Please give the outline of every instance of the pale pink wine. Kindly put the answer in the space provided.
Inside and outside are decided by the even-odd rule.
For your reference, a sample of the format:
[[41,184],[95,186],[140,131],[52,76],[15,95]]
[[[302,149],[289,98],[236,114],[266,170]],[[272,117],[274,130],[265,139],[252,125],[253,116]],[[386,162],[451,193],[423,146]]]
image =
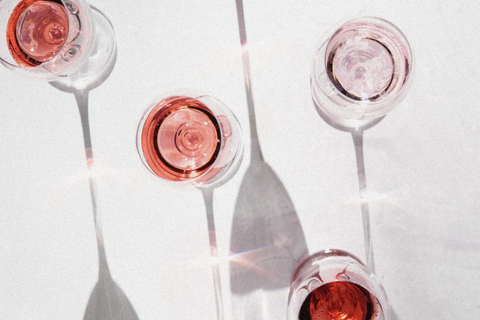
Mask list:
[[374,101],[399,90],[403,87],[410,69],[410,55],[406,41],[400,31],[393,26],[385,27],[380,24],[355,22],[345,25],[331,37],[326,49],[326,69],[331,82],[339,91],[349,98],[360,101]]
[[150,169],[159,177],[173,181],[183,181],[193,179],[203,174],[211,168],[220,151],[220,125],[211,111],[205,104],[193,98],[180,96],[175,96],[163,100],[156,104],[146,117],[141,132],[141,148],[145,161]]
[[67,38],[69,23],[66,9],[60,1],[44,0],[46,1],[32,0],[24,0],[17,5],[9,19],[7,27],[7,38],[8,46],[12,56],[19,65],[26,67],[37,66],[52,59],[62,48]]
[[372,320],[376,319],[378,312],[374,299],[368,291],[359,285],[345,281],[337,281],[322,285],[311,292],[302,305],[299,315],[299,320]]

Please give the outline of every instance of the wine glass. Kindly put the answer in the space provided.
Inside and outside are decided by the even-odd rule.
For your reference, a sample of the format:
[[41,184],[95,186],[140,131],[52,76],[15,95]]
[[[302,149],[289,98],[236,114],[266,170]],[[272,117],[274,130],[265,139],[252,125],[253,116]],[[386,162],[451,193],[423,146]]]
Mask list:
[[89,6],[84,0],[2,0],[0,11],[0,62],[9,69],[39,79],[58,82],[58,86],[68,91],[92,88],[103,82],[112,70],[116,56],[116,48],[113,28],[109,20],[97,9]]
[[241,130],[238,121],[231,111],[218,100],[208,95],[193,95],[171,96],[153,104],[146,112],[139,125],[137,137],[137,146],[138,152],[145,166],[155,175],[178,185],[188,185],[200,188],[215,187],[224,183],[235,173],[240,163],[242,152]]
[[349,21],[341,26],[327,39],[322,39],[319,49],[315,52],[311,77],[312,97],[321,115],[336,124],[348,127],[361,127],[371,124],[385,115],[397,104],[402,100],[411,81],[412,63],[412,52],[406,38],[400,30],[391,23],[383,19],[374,17],[364,17]]
[[99,277],[96,285],[92,292],[83,319],[108,319],[112,318],[133,320],[138,318],[130,302],[119,286],[113,280],[108,267],[98,209],[96,186],[92,173],[93,157],[88,116],[88,92],[107,79],[113,69],[116,59],[116,44],[112,24],[98,9],[91,7],[83,0],[0,0],[0,62],[9,69],[17,73],[49,82],[60,90],[74,93],[80,114],[89,179],[89,183],[96,234],[99,259]]
[[288,320],[308,320],[317,319],[340,320],[390,320],[390,309],[386,293],[382,285],[372,271],[367,268],[357,257],[345,251],[339,250],[325,250],[312,255],[299,264],[293,277],[289,295],[287,316]]
[[367,265],[371,271],[375,271],[370,230],[369,205],[367,199],[367,191],[363,149],[363,131],[376,124],[403,99],[412,80],[413,60],[411,48],[404,34],[393,24],[383,19],[374,17],[362,17],[347,22],[336,29],[331,36],[321,40],[320,45],[314,56],[311,77],[311,88],[313,101],[320,116],[333,127],[351,133],[355,149],[364,232]]
[[220,186],[229,180],[239,168],[243,154],[242,134],[240,126],[235,116],[223,103],[211,96],[192,92],[170,96],[152,104],[145,113],[140,122],[137,133],[137,148],[139,155],[147,169],[157,176],[176,185],[200,188],[205,203],[209,235],[210,249],[212,260],[212,266],[218,319],[223,319],[223,304],[221,296],[221,287],[218,258],[216,236],[213,209],[213,188]]

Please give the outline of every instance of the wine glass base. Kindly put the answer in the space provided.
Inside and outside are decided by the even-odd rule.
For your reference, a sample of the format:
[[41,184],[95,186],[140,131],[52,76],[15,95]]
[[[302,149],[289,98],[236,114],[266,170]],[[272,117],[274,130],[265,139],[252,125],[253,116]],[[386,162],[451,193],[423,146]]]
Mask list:
[[70,92],[84,90],[92,90],[104,82],[108,77],[112,71],[116,61],[116,56],[117,52],[114,32],[112,24],[106,16],[93,6],[91,6],[91,14],[95,30],[95,40],[92,51],[86,63],[75,73],[64,78],[51,82],[51,85],[63,91]]

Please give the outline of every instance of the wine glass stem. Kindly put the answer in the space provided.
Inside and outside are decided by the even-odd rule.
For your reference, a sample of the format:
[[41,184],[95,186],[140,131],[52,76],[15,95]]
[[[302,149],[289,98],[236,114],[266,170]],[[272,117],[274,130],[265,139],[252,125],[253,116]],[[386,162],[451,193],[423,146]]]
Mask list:
[[369,205],[367,195],[367,190],[365,168],[363,148],[363,130],[357,129],[352,132],[352,136],[355,150],[357,169],[358,178],[359,184],[359,191],[361,203],[361,207],[364,231],[364,236],[365,248],[367,260],[367,266],[374,274],[375,272],[374,257],[373,253],[373,249],[371,237],[371,227],[370,220]]
[[201,190],[205,204],[207,220],[208,228],[211,259],[215,295],[217,312],[217,320],[224,320],[224,311],[222,295],[221,281],[219,265],[217,245],[215,224],[213,210],[213,188],[205,188]]
[[106,276],[110,275],[108,267],[104,245],[103,234],[101,226],[97,200],[98,196],[97,192],[96,183],[93,174],[93,163],[94,165],[92,147],[88,113],[88,90],[76,90],[74,93],[80,115],[85,149],[87,167],[89,175],[89,184],[95,227],[99,258],[100,276]]
[[257,160],[259,161],[263,161],[263,157],[259,142],[255,112],[253,95],[251,85],[251,80],[249,56],[247,45],[247,40],[243,4],[243,0],[236,0],[237,19],[239,28],[240,40],[242,48],[242,59],[247,100],[247,103],[249,115],[249,121],[251,141],[251,161]]

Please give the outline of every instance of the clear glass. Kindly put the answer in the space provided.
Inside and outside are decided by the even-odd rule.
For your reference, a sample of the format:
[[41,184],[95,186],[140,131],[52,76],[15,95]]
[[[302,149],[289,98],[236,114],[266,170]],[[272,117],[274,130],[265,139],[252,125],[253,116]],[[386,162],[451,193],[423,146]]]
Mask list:
[[293,277],[288,300],[288,320],[377,320],[390,320],[390,310],[387,296],[383,287],[376,277],[358,258],[347,252],[340,250],[325,250],[312,255],[299,264]]
[[[83,0],[3,0],[0,9],[0,62],[5,66],[13,71],[44,80],[65,82],[63,86],[73,86],[77,89],[82,89],[94,82],[100,83],[107,77],[113,67],[116,54],[115,39],[112,26],[106,17],[96,9],[92,8]],[[72,77],[76,79],[76,83],[72,85]]]
[[364,17],[349,21],[340,27],[327,39],[322,39],[319,49],[315,52],[311,78],[312,97],[318,110],[322,116],[335,123],[352,127],[361,126],[380,118],[388,113],[402,99],[406,92],[406,88],[410,82],[412,70],[412,54],[408,41],[401,31],[388,21],[373,17]]
[[205,205],[208,230],[217,313],[217,319],[224,319],[224,312],[221,282],[213,207],[213,189],[228,181],[237,171],[241,162],[243,154],[242,134],[240,126],[235,116],[223,103],[209,95],[181,92],[156,101],[148,108],[140,122],[137,132],[137,150],[145,166],[155,175],[166,181],[182,186],[193,186],[201,189]]
[[192,185],[198,187],[204,187],[217,186],[225,182],[236,172],[241,161],[243,151],[240,125],[232,112],[220,101],[208,95],[196,94],[178,94],[160,100],[148,108],[139,125],[137,136],[137,146],[138,152],[145,166],[158,177],[183,185]]
[[130,301],[112,277],[107,262],[97,196],[96,181],[92,173],[94,161],[88,114],[88,95],[90,90],[100,85],[110,74],[116,62],[116,44],[113,28],[109,20],[99,11],[82,0],[0,0],[0,62],[10,70],[45,81],[50,81],[52,85],[61,90],[74,93],[81,119],[87,167],[89,171],[89,183],[99,259],[99,278],[90,296],[85,312],[85,319],[116,318],[120,313],[129,319],[136,320],[138,317]]

